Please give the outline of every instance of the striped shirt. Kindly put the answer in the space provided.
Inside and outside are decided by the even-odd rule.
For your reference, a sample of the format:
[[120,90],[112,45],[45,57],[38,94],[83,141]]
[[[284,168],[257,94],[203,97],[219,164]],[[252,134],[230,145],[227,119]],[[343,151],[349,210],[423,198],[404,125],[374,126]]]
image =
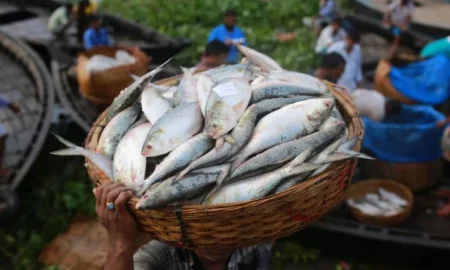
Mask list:
[[[140,248],[134,255],[134,270],[191,270],[202,269],[202,268],[192,251],[184,249],[172,247],[157,241],[152,241]],[[227,270],[262,270],[269,269],[269,266],[271,255],[272,244],[267,244],[235,249],[232,253],[227,265]]]

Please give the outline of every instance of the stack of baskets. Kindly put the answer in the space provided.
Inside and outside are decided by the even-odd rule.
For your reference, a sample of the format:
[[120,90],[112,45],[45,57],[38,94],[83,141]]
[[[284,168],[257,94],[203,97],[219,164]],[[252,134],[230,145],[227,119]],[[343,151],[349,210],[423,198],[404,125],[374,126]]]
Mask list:
[[[171,245],[189,248],[231,248],[266,243],[304,229],[308,224],[322,216],[340,201],[352,177],[356,164],[356,159],[337,162],[324,172],[301,183],[281,193],[253,201],[218,205],[205,205],[173,206],[158,210],[136,210],[137,197],[129,200],[129,208],[136,218],[140,230],[149,234],[152,238]],[[363,134],[363,128],[360,116],[344,89],[339,88],[334,85],[327,83],[328,87],[337,100],[336,104],[344,117],[349,129],[349,136],[359,136],[357,150],[359,150]],[[95,150],[97,144],[103,129],[107,123],[104,112],[94,123],[85,143],[86,148]],[[87,167],[89,175],[96,185],[106,184],[110,181],[97,167],[87,160]],[[175,85],[179,78],[173,77],[157,82],[161,85]]]

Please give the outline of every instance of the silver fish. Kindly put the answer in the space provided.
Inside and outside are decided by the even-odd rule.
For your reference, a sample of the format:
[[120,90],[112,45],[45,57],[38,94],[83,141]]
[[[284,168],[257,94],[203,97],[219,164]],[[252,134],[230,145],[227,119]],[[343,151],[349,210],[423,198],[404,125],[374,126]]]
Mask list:
[[322,92],[314,88],[310,88],[299,84],[295,84],[288,82],[277,80],[272,80],[268,81],[264,81],[258,84],[252,85],[252,97],[250,102],[251,104],[267,99],[277,98],[284,97],[291,97],[295,95],[314,96],[319,96],[323,94]]
[[197,174],[193,175],[187,175],[175,183],[173,179],[164,181],[155,188],[148,191],[138,202],[136,206],[137,209],[154,209],[163,207],[170,203],[177,201],[182,201],[187,200],[201,194],[215,183],[218,176],[218,174]]
[[172,57],[160,66],[144,75],[135,81],[129,86],[122,91],[120,93],[114,100],[110,106],[108,110],[107,117],[107,121],[111,120],[115,116],[120,112],[127,108],[136,102],[144,89],[148,83],[157,73],[161,72],[163,68],[167,63],[171,61]]
[[118,145],[113,160],[113,181],[122,183],[128,185],[140,183],[144,180],[146,168],[146,158],[141,155],[141,149],[147,134],[152,127],[151,123],[146,123],[129,130],[125,135]]
[[166,177],[170,176],[175,173],[185,168],[189,163],[198,158],[208,151],[213,147],[213,140],[206,134],[200,133],[183,143],[172,151],[155,169],[153,172],[144,182],[143,189],[137,194],[141,194],[147,190],[151,186],[155,183],[161,181]]
[[141,106],[137,103],[132,106],[124,110],[119,113],[113,118],[108,123],[104,129],[101,135],[97,145],[96,151],[103,155],[112,161],[117,146],[122,138],[132,125],[139,115],[141,110]]
[[199,107],[197,103],[189,103],[187,104],[183,104],[167,112],[154,124],[149,132],[142,148],[142,155],[146,157],[152,157],[165,154],[171,151],[186,141],[201,130],[203,125],[203,118]]
[[247,79],[243,77],[244,78],[235,78],[223,80],[213,87],[208,98],[206,110],[205,127],[206,131],[213,139],[217,139],[227,133],[236,126],[238,121],[247,108],[251,95],[251,88]]
[[175,93],[174,94],[174,102],[176,106],[179,106],[180,104],[198,102],[198,97],[196,87],[197,89],[197,81],[196,77],[193,76],[194,69],[190,69],[182,68],[184,75]]
[[50,153],[54,155],[65,156],[83,156],[87,158],[111,180],[113,179],[112,167],[112,161],[104,156],[96,152],[85,149],[70,142],[55,134],[53,135],[68,148],[52,152]]
[[214,79],[209,75],[207,73],[203,73],[198,76],[196,89],[197,91],[198,99],[203,116],[207,115],[206,114],[206,105],[210,92],[212,88],[215,83]]
[[149,121],[153,124],[163,115],[168,111],[173,108],[172,104],[168,101],[153,87],[149,86],[149,87],[145,88],[142,94],[141,99],[142,110]]
[[314,99],[302,101],[286,106],[263,117],[258,123],[249,142],[236,156],[232,164],[231,170],[233,170],[250,156],[261,152],[271,147],[309,134],[317,130],[326,118],[334,105],[334,100],[330,98],[326,99]]
[[322,146],[330,141],[344,129],[344,122],[340,122],[335,125],[328,128],[322,131],[319,131],[292,141],[277,145],[259,154],[243,163],[234,170],[229,178],[230,179],[236,178],[245,174],[259,170],[266,167],[279,164],[280,165],[293,159],[305,151],[309,149],[314,152]]
[[260,71],[261,69],[253,65],[245,64],[236,64],[234,65],[230,65],[218,68],[210,69],[212,70],[207,71],[207,74],[212,78],[214,82],[219,82],[225,79],[236,78],[240,78],[247,75],[245,74],[248,73],[252,73],[256,71]]
[[205,200],[204,204],[218,204],[248,201],[264,197],[275,189],[283,179],[308,171],[308,170],[305,171],[306,166],[298,166],[298,164],[302,164],[307,157],[311,154],[311,150],[307,150],[297,157],[286,166],[271,172],[262,175],[258,175],[225,185],[210,197]]
[[266,71],[279,70],[283,70],[281,66],[274,60],[266,55],[255,50],[245,46],[238,43],[234,43],[234,44],[238,49],[249,61],[249,62],[261,67],[262,69]]
[[285,97],[262,100],[254,104],[257,106],[258,116],[264,115],[268,113],[272,112],[282,107],[296,102],[305,100],[315,98],[314,96],[292,96],[294,97],[289,97],[283,98]]
[[217,164],[233,156],[239,152],[249,140],[253,132],[255,126],[256,118],[256,106],[252,104],[246,111],[239,120],[236,126],[231,133],[231,137],[236,139],[233,144],[225,143],[223,147],[220,148],[220,150],[214,149],[198,159],[192,162],[186,169],[181,172],[179,178],[186,174],[190,171],[195,169],[213,165]]
[[322,81],[315,77],[307,74],[289,71],[283,70],[278,70],[274,71],[271,71],[267,73],[260,73],[260,75],[264,75],[266,78],[263,82],[274,81],[282,81],[301,86],[306,89],[313,89],[323,94],[329,94],[329,91],[326,85]]

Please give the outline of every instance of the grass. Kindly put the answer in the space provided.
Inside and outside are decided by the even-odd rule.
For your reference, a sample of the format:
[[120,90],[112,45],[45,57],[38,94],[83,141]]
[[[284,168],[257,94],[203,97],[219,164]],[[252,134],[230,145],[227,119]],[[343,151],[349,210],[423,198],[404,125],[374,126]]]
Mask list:
[[[89,180],[81,158],[51,156],[48,152],[62,148],[61,144],[56,141],[53,136],[49,136],[36,162],[18,189],[18,195],[20,199],[20,210],[12,219],[5,222],[0,229],[0,269],[56,269],[50,266],[45,267],[39,264],[36,259],[43,247],[59,233],[65,230],[72,217],[79,213],[94,215],[94,199],[92,195],[92,185]],[[76,128],[70,128],[66,133],[61,135],[76,143],[81,144],[83,136]]]

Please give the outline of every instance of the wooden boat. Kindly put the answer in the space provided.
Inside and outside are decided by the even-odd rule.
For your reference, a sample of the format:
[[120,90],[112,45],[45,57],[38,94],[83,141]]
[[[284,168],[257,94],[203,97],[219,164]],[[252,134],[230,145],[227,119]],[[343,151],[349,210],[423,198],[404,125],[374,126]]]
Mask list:
[[0,93],[5,96],[20,107],[21,112],[17,115],[4,108],[0,110],[0,122],[7,131],[8,135],[5,154],[2,163],[4,168],[8,170],[8,174],[0,179],[0,219],[11,213],[16,203],[14,192],[30,168],[44,143],[50,127],[52,117],[54,101],[54,92],[50,75],[42,59],[30,47],[18,40],[0,31],[0,62],[3,67],[0,71]]
[[[448,1],[438,0],[414,0],[415,5],[416,5],[412,22],[411,28],[408,32],[409,36],[418,39],[424,39],[424,41],[445,37],[450,34],[450,20],[448,15],[450,11],[450,4]],[[352,3],[356,12],[377,20],[381,24],[384,14],[388,7],[390,0],[353,0]]]
[[[79,53],[83,51],[83,46],[76,41],[75,33],[76,29],[73,27],[68,29],[68,38],[66,43],[57,43],[47,29],[47,23],[50,12],[62,4],[52,0],[30,0],[21,8],[11,4],[21,4],[14,1],[7,3],[0,1],[0,31],[4,31],[27,42],[45,58],[49,59],[57,97],[75,122],[87,133],[91,125],[101,111],[102,106],[98,106],[82,97],[79,92],[79,87],[75,78],[75,73],[72,67]],[[152,57],[152,64],[148,69],[154,68],[190,45],[190,41],[186,39],[169,37],[159,33],[153,29],[147,28],[109,13],[99,12],[104,24],[113,40],[122,46],[137,47],[148,55]],[[169,66],[158,78],[175,75],[181,72],[178,68],[176,69]]]

